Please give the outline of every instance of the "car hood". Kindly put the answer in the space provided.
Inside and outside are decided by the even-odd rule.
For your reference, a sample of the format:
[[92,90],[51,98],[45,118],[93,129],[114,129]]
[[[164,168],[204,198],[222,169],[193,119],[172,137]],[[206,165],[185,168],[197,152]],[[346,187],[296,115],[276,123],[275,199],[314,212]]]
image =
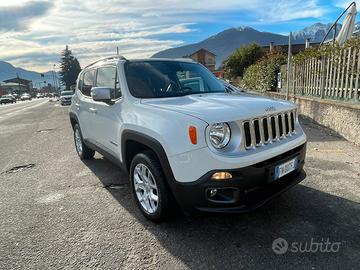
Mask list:
[[170,110],[196,117],[209,123],[234,121],[237,120],[244,120],[267,114],[295,109],[297,107],[292,103],[288,102],[246,93],[237,94],[225,93],[211,93],[209,94],[201,94],[189,95],[181,97],[147,99],[140,100],[142,104]]

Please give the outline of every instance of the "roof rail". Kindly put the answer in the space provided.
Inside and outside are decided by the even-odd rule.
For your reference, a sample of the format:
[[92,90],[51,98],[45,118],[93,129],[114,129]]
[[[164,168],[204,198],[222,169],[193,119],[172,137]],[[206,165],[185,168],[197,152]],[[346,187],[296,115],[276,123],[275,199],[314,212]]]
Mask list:
[[116,59],[121,60],[125,60],[127,59],[123,56],[119,55],[111,55],[113,56],[104,57],[97,60],[91,63],[84,68],[84,69],[89,67],[97,63],[102,61]]
[[197,62],[191,58],[184,57],[182,58],[175,58],[174,60],[180,61],[191,62]]

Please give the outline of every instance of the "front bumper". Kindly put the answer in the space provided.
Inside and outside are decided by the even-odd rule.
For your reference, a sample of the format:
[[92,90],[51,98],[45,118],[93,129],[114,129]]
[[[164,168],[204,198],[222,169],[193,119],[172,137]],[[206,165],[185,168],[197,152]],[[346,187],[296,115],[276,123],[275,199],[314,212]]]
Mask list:
[[[303,169],[305,159],[306,147],[306,143],[275,157],[253,165],[239,169],[223,170],[231,173],[233,178],[229,180],[219,181],[212,180],[211,177],[214,173],[222,170],[211,171],[207,173],[195,182],[189,183],[172,182],[171,186],[174,196],[180,206],[186,210],[198,210],[208,212],[219,212],[232,213],[247,212],[256,209],[268,201],[275,196],[281,193],[305,179],[306,175]],[[298,166],[296,170],[274,181],[274,177],[275,167],[296,157],[298,158]],[[218,193],[217,197],[211,197],[209,191],[215,188]]]
[[63,100],[59,101],[61,102],[61,105],[70,105],[71,103],[71,99],[69,100]]

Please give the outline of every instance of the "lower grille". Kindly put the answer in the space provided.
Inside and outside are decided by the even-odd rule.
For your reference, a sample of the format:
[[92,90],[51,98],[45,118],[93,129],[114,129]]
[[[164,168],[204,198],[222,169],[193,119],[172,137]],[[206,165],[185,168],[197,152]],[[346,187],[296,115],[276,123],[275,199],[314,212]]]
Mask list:
[[243,122],[243,136],[245,148],[248,149],[261,146],[270,142],[282,139],[285,139],[295,133],[296,110],[292,111],[281,113],[275,115],[248,120]]

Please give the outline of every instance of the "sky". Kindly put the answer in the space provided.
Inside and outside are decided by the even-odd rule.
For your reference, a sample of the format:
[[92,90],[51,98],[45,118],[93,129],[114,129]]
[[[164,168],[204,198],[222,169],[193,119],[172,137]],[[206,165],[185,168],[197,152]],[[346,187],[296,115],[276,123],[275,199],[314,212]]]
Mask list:
[[318,22],[327,23],[333,22],[342,11],[351,1],[331,0],[210,0],[55,0],[0,0],[0,60],[6,61],[18,67],[41,72],[53,69],[53,64],[57,70],[61,51],[68,45],[72,52],[79,60],[82,67],[101,57],[115,54],[117,45],[121,54],[128,58],[136,58],[149,57],[159,51],[170,48],[200,41],[223,30],[233,27],[249,26],[259,30],[287,35],[291,31],[295,31]]

